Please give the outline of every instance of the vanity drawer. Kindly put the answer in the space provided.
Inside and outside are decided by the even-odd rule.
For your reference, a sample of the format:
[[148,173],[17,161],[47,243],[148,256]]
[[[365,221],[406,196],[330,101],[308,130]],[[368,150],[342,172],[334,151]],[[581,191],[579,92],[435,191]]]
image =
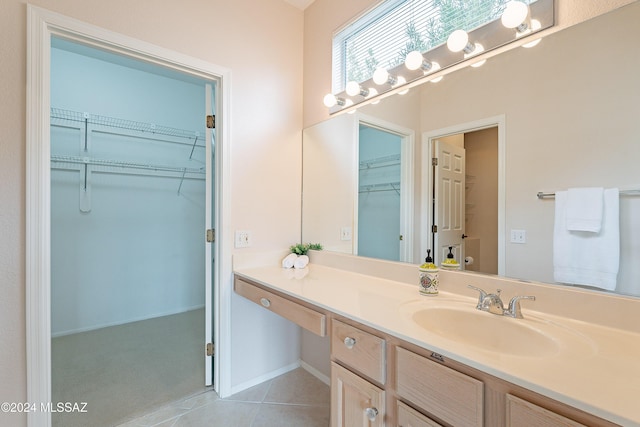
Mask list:
[[396,363],[397,393],[399,397],[406,400],[443,421],[454,426],[483,426],[483,419],[484,395],[482,382],[424,357],[399,347],[396,347]]
[[332,319],[331,344],[331,352],[334,359],[338,360],[380,384],[384,384],[385,380],[385,368],[386,364],[385,355],[385,340],[360,329],[337,320]]
[[442,425],[435,422],[431,420],[427,417],[405,404],[398,401],[397,404],[397,414],[398,420],[397,425],[403,427],[442,427]]
[[326,336],[326,315],[304,306],[254,285],[240,278],[236,277],[234,281],[234,289],[236,293],[273,312],[322,337]]
[[586,427],[585,425],[569,419],[561,415],[519,398],[510,394],[506,394],[506,427],[514,427],[526,425],[533,425],[541,427],[552,427],[556,426],[571,427]]

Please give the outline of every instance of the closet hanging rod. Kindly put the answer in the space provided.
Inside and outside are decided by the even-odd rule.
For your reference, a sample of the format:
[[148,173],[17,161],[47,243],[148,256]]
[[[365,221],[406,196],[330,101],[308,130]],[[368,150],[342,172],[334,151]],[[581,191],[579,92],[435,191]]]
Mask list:
[[[629,196],[640,195],[640,189],[630,189],[628,190],[621,190],[620,189],[619,194],[625,196]],[[555,192],[551,193],[538,192],[537,197],[538,199],[551,198],[555,197],[556,193]]]
[[52,155],[51,160],[52,162],[99,166],[108,167],[114,167],[164,172],[183,173],[205,175],[205,171],[203,167],[199,168],[175,167],[171,166],[146,164],[111,160],[91,159],[93,158]]
[[158,125],[151,123],[147,123],[93,114],[51,107],[51,119],[64,120],[87,123],[115,128],[125,129],[154,134],[192,139],[205,134],[206,130],[204,127],[201,131],[187,130]]

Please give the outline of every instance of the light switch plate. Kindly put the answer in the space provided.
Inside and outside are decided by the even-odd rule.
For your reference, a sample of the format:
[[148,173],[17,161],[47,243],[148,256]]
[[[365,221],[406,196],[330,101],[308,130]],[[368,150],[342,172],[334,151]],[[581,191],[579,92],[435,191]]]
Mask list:
[[352,240],[352,228],[348,226],[341,228],[341,240],[343,241],[347,241]]
[[510,241],[511,243],[524,244],[526,243],[526,230],[524,230],[512,229],[511,232],[510,237]]
[[251,239],[251,232],[247,230],[236,230],[235,233],[235,248],[241,248],[250,247],[252,242]]

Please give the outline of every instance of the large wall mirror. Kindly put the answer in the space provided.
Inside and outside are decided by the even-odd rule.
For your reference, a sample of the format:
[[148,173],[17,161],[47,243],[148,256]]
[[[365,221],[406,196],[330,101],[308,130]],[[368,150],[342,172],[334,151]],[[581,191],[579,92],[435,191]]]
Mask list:
[[[302,242],[319,242],[331,250],[419,264],[428,248],[440,259],[450,245],[459,259],[474,258],[465,269],[523,279],[553,283],[554,197],[538,199],[537,192],[553,193],[575,187],[597,187],[640,190],[640,78],[640,54],[636,41],[640,39],[640,2],[636,2],[548,36],[532,49],[516,48],[491,58],[482,68],[467,67],[448,74],[438,83],[426,82],[403,95],[395,95],[358,109],[354,114],[340,114],[303,131],[303,181]],[[620,264],[616,292],[640,297],[640,195],[620,196]],[[459,171],[460,178],[445,178],[458,185],[458,193],[442,184],[443,162]],[[393,150],[385,151],[369,135],[382,132],[396,137]],[[448,159],[436,166],[430,161],[436,151],[445,152]],[[595,253],[582,261],[586,264],[597,264],[601,255]],[[438,224],[437,241],[431,226]],[[462,147],[463,157],[455,153]],[[451,230],[452,240],[444,235]]]

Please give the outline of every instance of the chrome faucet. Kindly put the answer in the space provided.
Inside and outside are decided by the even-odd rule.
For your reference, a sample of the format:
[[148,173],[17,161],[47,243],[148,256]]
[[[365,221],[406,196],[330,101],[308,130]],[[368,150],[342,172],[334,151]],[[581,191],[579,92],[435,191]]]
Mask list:
[[470,285],[468,287],[479,292],[478,302],[476,306],[477,310],[486,311],[493,314],[507,316],[515,318],[523,318],[520,305],[520,300],[525,299],[535,300],[535,296],[516,296],[511,299],[507,308],[504,307],[504,304],[500,297],[501,290],[499,289],[494,293],[489,294],[480,288]]

